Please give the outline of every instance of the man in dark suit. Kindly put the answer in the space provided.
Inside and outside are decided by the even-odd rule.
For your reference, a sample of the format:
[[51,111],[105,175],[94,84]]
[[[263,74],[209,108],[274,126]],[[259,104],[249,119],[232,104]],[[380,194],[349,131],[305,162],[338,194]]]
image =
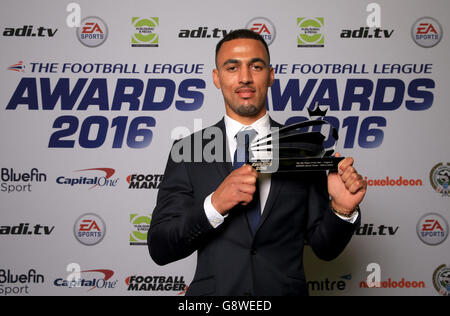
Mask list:
[[[354,168],[352,158],[346,158],[340,162],[338,173],[315,172],[259,174],[241,159],[239,149],[244,145],[238,141],[242,134],[249,135],[244,138],[247,146],[256,136],[268,135],[271,127],[281,127],[266,114],[265,102],[268,89],[274,81],[274,70],[270,66],[270,54],[266,43],[258,34],[247,30],[238,30],[227,35],[216,47],[216,68],[213,73],[214,84],[223,92],[226,113],[225,117],[213,127],[219,142],[225,145],[225,150],[212,153],[220,158],[213,162],[203,159],[199,161],[194,153],[182,152],[195,146],[195,140],[202,139],[204,150],[207,143],[204,137],[207,129],[175,143],[168,161],[163,181],[160,187],[148,237],[150,255],[157,264],[163,265],[186,257],[198,250],[197,270],[186,295],[308,295],[303,266],[303,249],[306,241],[320,259],[329,260],[336,258],[349,242],[360,220],[359,205],[366,193],[366,184]],[[177,150],[184,160],[173,159]]]

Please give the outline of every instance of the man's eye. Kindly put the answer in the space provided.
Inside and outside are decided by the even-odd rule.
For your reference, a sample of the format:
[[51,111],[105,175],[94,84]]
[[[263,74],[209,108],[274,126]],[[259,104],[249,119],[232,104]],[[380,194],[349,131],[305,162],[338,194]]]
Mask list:
[[254,65],[252,68],[257,71],[259,71],[263,69],[263,67],[258,65]]
[[237,68],[238,67],[232,66],[231,66],[226,69],[229,71],[235,71]]

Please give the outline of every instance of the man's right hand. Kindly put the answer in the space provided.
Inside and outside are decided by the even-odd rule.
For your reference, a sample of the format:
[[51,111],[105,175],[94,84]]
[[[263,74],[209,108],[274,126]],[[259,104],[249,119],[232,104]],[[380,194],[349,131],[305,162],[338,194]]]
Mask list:
[[230,209],[239,204],[246,205],[252,201],[256,188],[258,173],[254,168],[249,165],[244,165],[240,168],[235,170],[227,177],[225,179],[213,194],[211,200],[213,207],[222,215],[226,215]]

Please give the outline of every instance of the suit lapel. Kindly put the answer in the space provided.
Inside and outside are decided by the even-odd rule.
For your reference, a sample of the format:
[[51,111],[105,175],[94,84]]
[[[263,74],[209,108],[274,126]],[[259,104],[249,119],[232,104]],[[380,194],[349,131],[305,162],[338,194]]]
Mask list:
[[283,185],[283,182],[279,174],[272,174],[271,181],[271,185],[268,197],[262,214],[261,220],[259,224],[258,229],[264,224],[264,222],[267,218],[273,209],[274,208],[274,204]]
[[[258,231],[261,226],[262,226],[274,207],[274,204],[283,185],[283,182],[279,173],[273,173],[271,176],[271,184],[269,194],[265,205],[259,225],[257,231]],[[282,125],[278,123],[271,119],[270,118],[271,123],[271,127],[278,127],[278,128],[282,127]]]

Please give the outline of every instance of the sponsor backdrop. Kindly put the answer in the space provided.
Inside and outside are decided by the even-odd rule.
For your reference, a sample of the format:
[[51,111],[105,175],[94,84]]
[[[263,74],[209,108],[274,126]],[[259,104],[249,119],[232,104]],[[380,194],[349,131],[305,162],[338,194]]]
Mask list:
[[194,274],[196,255],[162,267],[152,261],[146,248],[146,236],[170,148],[174,139],[218,122],[224,113],[222,96],[212,83],[215,44],[231,30],[245,27],[261,33],[269,43],[277,79],[268,94],[267,108],[274,119],[287,124],[308,118],[307,110],[317,102],[327,111],[325,118],[339,130],[338,152],[355,158],[358,171],[368,178],[368,194],[362,205],[362,224],[342,256],[331,262],[319,261],[307,246],[305,266],[311,295],[448,295],[450,291],[449,188],[450,163],[449,136],[450,63],[449,19],[450,3],[446,0],[420,1],[350,1],[220,1],[80,1],[76,2],[43,0],[38,2],[3,0],[0,6],[0,41],[2,49],[0,71],[0,169],[0,295],[183,295]]

